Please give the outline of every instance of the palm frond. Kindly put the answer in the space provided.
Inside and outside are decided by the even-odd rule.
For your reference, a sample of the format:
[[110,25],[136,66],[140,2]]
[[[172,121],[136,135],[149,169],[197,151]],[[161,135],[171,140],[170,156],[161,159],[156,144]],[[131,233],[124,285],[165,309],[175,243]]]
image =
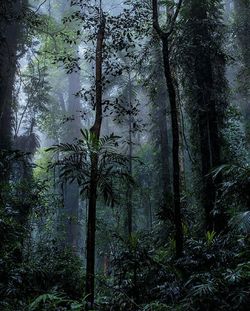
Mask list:
[[210,296],[214,294],[216,290],[216,287],[213,281],[208,281],[205,283],[200,284],[193,286],[193,287],[191,291],[191,295],[194,296],[204,297],[205,296]]
[[128,168],[129,159],[127,155],[122,154],[121,150],[119,150],[119,137],[113,134],[102,137],[98,140],[93,133],[87,130],[81,130],[82,137],[74,144],[64,143],[52,146],[46,150],[60,155],[58,160],[51,163],[50,167],[60,166],[60,179],[64,182],[72,182],[76,181],[80,187],[80,193],[88,197],[90,188],[92,160],[94,154],[96,154],[98,159],[97,172],[98,193],[108,205],[113,205],[116,201],[116,185],[122,183],[126,184],[130,183],[134,183],[133,178],[129,175]]
[[235,228],[240,231],[246,234],[250,234],[250,211],[245,211],[247,212],[242,212],[237,215],[231,219],[230,224],[233,228]]

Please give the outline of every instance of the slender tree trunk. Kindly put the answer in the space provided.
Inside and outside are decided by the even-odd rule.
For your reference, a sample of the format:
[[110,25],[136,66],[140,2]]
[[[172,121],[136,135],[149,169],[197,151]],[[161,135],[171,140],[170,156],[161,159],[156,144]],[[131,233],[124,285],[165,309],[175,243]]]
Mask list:
[[96,224],[96,213],[97,191],[97,180],[96,182],[97,175],[97,171],[98,159],[95,154],[92,158],[91,182],[90,187],[90,193],[88,211],[87,239],[87,256],[86,279],[86,294],[88,295],[87,300],[89,304],[86,309],[93,308],[94,302],[95,275],[95,246]]
[[[155,86],[153,86],[151,95],[154,104],[154,108],[152,116],[153,117],[152,121],[155,125],[157,129],[157,134],[156,146],[160,151],[160,158],[156,160],[160,161],[161,182],[160,182],[162,194],[159,203],[162,207],[162,214],[169,210],[170,202],[172,202],[172,188],[170,168],[170,158],[171,153],[169,141],[169,134],[168,123],[167,108],[169,108],[169,100],[166,105],[166,99],[168,99],[168,96],[164,73],[162,70],[163,65],[163,61],[161,43],[156,33],[155,36],[155,40],[159,42],[159,48],[157,45],[154,49],[154,62],[159,64],[157,66],[154,64],[153,74],[153,78],[155,82]],[[157,88],[155,87],[157,84]]]
[[[127,210],[128,228],[128,236],[130,237],[133,231],[133,219],[132,194],[132,190],[131,186],[128,186],[127,197]],[[130,131],[129,138],[130,136],[129,141],[129,169],[128,171],[131,176],[132,176],[132,146],[131,127],[131,122],[129,125],[129,133]]]
[[234,4],[235,18],[235,30],[237,38],[240,53],[239,54],[243,66],[239,69],[237,83],[238,81],[238,91],[239,95],[238,100],[240,103],[243,114],[245,121],[246,140],[247,144],[248,150],[250,149],[250,86],[250,42],[250,0],[233,0]]
[[170,62],[169,60],[170,58],[169,54],[168,39],[163,37],[162,41],[163,47],[163,51],[164,71],[168,90],[171,112],[172,136],[172,148],[173,170],[173,181],[174,203],[174,217],[175,227],[176,253],[177,257],[181,257],[183,250],[183,236],[181,216],[180,188],[180,174],[179,151],[179,132],[178,111],[176,95],[173,78],[171,73]]
[[168,133],[167,122],[166,103],[167,102],[163,101],[164,96],[166,99],[167,93],[163,92],[160,94],[161,98],[158,98],[158,102],[161,106],[159,110],[158,118],[160,133],[160,144],[161,154],[162,170],[163,190],[163,194],[164,206],[166,207],[167,203],[167,200],[171,199],[170,198],[170,194],[172,193],[171,186],[170,170],[169,155],[170,154],[169,145]]
[[[68,246],[76,253],[78,248],[79,236],[78,214],[79,212],[79,187],[76,181],[75,182],[66,184],[64,190],[64,206],[66,215],[66,220],[67,242]],[[67,142],[73,142],[75,138],[79,138],[81,126],[81,121],[80,114],[81,106],[80,97],[77,97],[75,94],[80,91],[81,87],[80,80],[80,74],[79,70],[75,69],[71,74],[68,74],[68,107],[67,112],[70,118],[71,116],[73,121],[67,122],[65,140]],[[77,51],[76,54],[77,57]]]
[[[183,125],[184,127],[183,120],[184,122],[182,115],[181,98],[180,93],[178,80],[176,70],[174,67],[173,69],[175,73],[174,78],[174,85],[176,90],[177,96],[177,112],[178,116],[179,132],[179,153],[180,173],[180,185],[181,191],[180,189],[181,194],[183,194],[186,188],[185,173],[185,164],[184,145],[184,132]],[[184,205],[183,203],[182,206]]]
[[[128,141],[129,147],[129,168],[128,170],[131,177],[132,175],[132,160],[133,150],[132,131],[133,127],[132,112],[132,92],[131,77],[129,72],[129,79],[128,94],[129,114],[129,118],[128,122],[129,128],[129,143]],[[128,235],[130,238],[133,231],[133,215],[132,196],[132,189],[131,185],[128,185],[127,196],[127,221]]]
[[[93,309],[94,303],[95,274],[95,246],[96,224],[96,214],[97,192],[98,164],[98,155],[93,154],[91,158],[91,172],[90,193],[88,211],[87,238],[87,256],[86,279],[86,294],[88,295],[87,300],[88,303],[87,308]],[[102,73],[103,53],[105,30],[105,18],[101,11],[101,19],[97,36],[96,57],[96,107],[95,121],[90,131],[95,137],[97,142],[99,141],[102,122],[102,97],[103,91],[102,80],[103,76]]]
[[182,225],[180,187],[180,174],[179,151],[180,146],[179,135],[178,109],[177,102],[177,97],[175,88],[173,75],[171,71],[169,49],[169,37],[172,33],[173,29],[182,1],[179,1],[176,11],[171,19],[172,20],[168,32],[163,32],[159,25],[158,16],[158,0],[152,0],[153,10],[153,26],[160,38],[162,42],[162,51],[163,57],[164,71],[169,98],[171,113],[172,141],[172,149],[173,171],[173,186],[174,208],[175,239],[176,245],[176,256],[181,258],[183,251],[183,232]]
[[150,231],[151,230],[152,230],[153,221],[152,216],[153,218],[152,212],[152,208],[150,192],[148,191],[144,192],[143,190],[141,194],[140,195],[141,199],[141,203],[140,206],[144,209],[144,213],[146,218],[146,230]]

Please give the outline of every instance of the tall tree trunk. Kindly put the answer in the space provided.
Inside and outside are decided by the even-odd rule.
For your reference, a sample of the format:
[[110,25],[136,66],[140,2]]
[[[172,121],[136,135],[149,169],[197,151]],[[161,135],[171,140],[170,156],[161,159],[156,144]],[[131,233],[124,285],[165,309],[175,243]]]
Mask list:
[[234,0],[235,16],[235,30],[239,47],[240,53],[241,62],[243,66],[240,69],[238,73],[238,88],[239,96],[238,101],[239,101],[244,115],[246,132],[246,137],[248,149],[250,148],[250,86],[249,88],[250,82],[250,21],[250,0]]
[[26,135],[17,136],[13,142],[13,148],[22,152],[30,154],[30,157],[24,157],[21,162],[17,162],[13,171],[15,172],[15,177],[12,177],[12,180],[23,185],[20,190],[20,201],[15,211],[16,212],[15,217],[17,222],[20,226],[19,230],[21,234],[19,240],[21,247],[17,248],[16,253],[15,251],[16,261],[20,264],[23,260],[23,254],[24,244],[27,240],[27,226],[29,226],[29,216],[31,213],[33,207],[31,203],[27,202],[26,198],[28,187],[32,184],[33,180],[33,176],[32,161],[34,155],[38,147],[36,136],[34,132],[35,121],[36,120],[32,119],[29,130],[28,130]]
[[[185,173],[185,164],[184,145],[184,131],[183,126],[184,128],[183,120],[181,102],[181,97],[179,87],[179,83],[177,75],[177,69],[173,67],[174,73],[174,85],[176,90],[177,96],[177,109],[179,128],[179,153],[180,173],[180,185],[181,191],[180,189],[181,194],[183,194],[186,188]],[[184,204],[181,205],[184,206]]]
[[[133,128],[132,111],[132,93],[131,76],[129,71],[129,81],[127,98],[129,109],[128,107],[129,113],[128,125],[129,135],[129,143],[128,141],[129,147],[129,166],[128,171],[131,177],[132,175],[132,163],[133,149],[132,132]],[[131,185],[128,185],[127,194],[127,223],[128,235],[130,238],[133,230],[133,216],[132,195],[132,189]]]
[[22,12],[22,4],[20,0],[11,1],[3,0],[0,5],[0,38],[1,42],[0,53],[0,149],[9,149],[11,144],[12,130],[12,106],[14,81],[17,61],[18,37],[20,34],[20,20]]
[[222,182],[220,173],[215,180],[211,174],[211,170],[219,166],[222,162],[221,149],[222,143],[220,130],[223,126],[224,112],[227,106],[226,91],[226,86],[224,82],[225,68],[225,62],[218,48],[214,51],[211,47],[215,45],[219,47],[220,39],[215,39],[213,27],[218,21],[209,18],[209,1],[201,2],[197,0],[193,0],[187,4],[187,10],[189,10],[189,17],[184,32],[184,36],[188,36],[188,40],[192,43],[187,48],[186,53],[191,55],[189,64],[186,69],[186,74],[189,81],[189,94],[192,94],[190,98],[191,111],[191,116],[193,119],[192,129],[193,133],[193,139],[195,139],[200,149],[200,162],[202,187],[201,196],[201,202],[204,210],[205,218],[205,229],[211,231],[221,232],[227,227],[227,218],[223,207],[217,205],[217,197],[219,193],[219,184]]
[[179,151],[179,142],[180,144],[179,135],[179,131],[178,112],[176,92],[170,66],[170,59],[168,43],[168,39],[163,37],[162,41],[163,47],[163,52],[164,70],[168,91],[169,95],[169,99],[171,111],[172,138],[172,148],[173,170],[173,183],[174,205],[174,217],[175,227],[176,253],[177,257],[181,257],[183,250],[183,236],[181,215],[180,188],[180,174]]
[[220,231],[224,229],[226,218],[222,209],[215,217],[214,210],[216,206],[216,201],[219,179],[215,181],[210,174],[212,169],[220,165],[221,163],[219,130],[218,123],[218,116],[216,104],[216,97],[213,93],[215,88],[213,78],[213,70],[211,62],[212,62],[209,52],[204,53],[202,43],[199,38],[200,38],[204,41],[208,39],[209,35],[206,23],[207,15],[206,10],[202,4],[198,6],[197,7],[196,1],[193,7],[193,14],[201,24],[197,30],[198,34],[195,38],[194,43],[197,50],[197,56],[195,66],[195,71],[196,81],[198,88],[197,100],[199,117],[200,146],[201,150],[202,176],[204,182],[203,189],[203,199],[202,197],[205,213],[206,229],[210,231],[213,230]]
[[[0,4],[0,40],[1,44],[0,49],[0,149],[10,150],[12,142],[12,132],[13,92],[16,69],[17,61],[18,43],[19,45],[21,39],[22,17],[23,8],[27,5],[26,1],[16,0],[11,1],[7,0],[2,0]],[[0,174],[0,184],[3,183],[8,182],[10,171],[3,170]],[[0,190],[0,204],[2,195]]]
[[169,156],[170,152],[168,135],[167,120],[167,114],[166,109],[167,111],[166,102],[162,99],[166,98],[167,94],[165,91],[160,93],[158,97],[158,101],[157,101],[159,106],[158,121],[160,133],[160,144],[161,154],[162,170],[163,192],[164,207],[168,206],[167,205],[167,201],[171,199],[170,195],[172,192],[171,186],[170,169]]
[[161,46],[161,42],[155,33],[155,41],[158,45],[154,47],[153,70],[152,79],[154,80],[154,84],[151,91],[151,96],[153,104],[152,118],[152,122],[156,130],[155,137],[155,145],[157,149],[159,148],[160,153],[157,162],[160,163],[161,181],[160,180],[161,192],[162,192],[158,204],[162,207],[161,214],[164,215],[169,211],[170,202],[172,202],[172,189],[170,169],[170,160],[171,152],[169,142],[169,135],[168,122],[167,109],[169,109],[169,105],[167,89],[164,72],[162,71],[163,63],[162,50]]
[[13,1],[9,1],[3,0],[0,5],[0,38],[1,42],[0,53],[0,149],[9,149],[11,145],[12,131],[12,105],[13,95],[12,97],[13,90],[16,67],[17,59],[17,51],[18,39],[20,24],[20,19],[22,7],[20,0]]
[[[96,214],[97,192],[98,164],[98,154],[93,154],[91,158],[91,174],[90,191],[88,211],[87,238],[87,256],[86,279],[86,285],[87,303],[88,301],[87,310],[88,308],[92,309],[94,304],[95,271],[95,246],[96,224]],[[96,57],[96,92],[95,115],[95,120],[93,125],[90,130],[93,135],[95,136],[97,143],[100,137],[100,134],[102,122],[102,105],[103,85],[102,77],[103,51],[105,31],[105,18],[101,10],[101,18],[97,36]]]
[[173,172],[173,186],[174,208],[175,239],[176,245],[176,256],[178,257],[182,256],[183,250],[183,239],[182,218],[181,213],[180,190],[180,174],[179,151],[179,127],[178,116],[177,97],[175,88],[174,83],[174,79],[171,70],[170,62],[169,45],[169,37],[172,33],[173,29],[182,1],[179,1],[178,5],[171,22],[168,32],[163,32],[159,25],[158,16],[158,0],[152,0],[153,10],[153,26],[160,38],[162,42],[162,51],[163,57],[164,71],[169,98],[171,114],[172,140],[172,150]]
[[206,230],[214,230],[214,226],[213,215],[212,215],[216,200],[216,188],[211,175],[209,175],[211,169],[219,164],[218,135],[218,129],[216,121],[213,129],[211,108],[212,108],[211,94],[212,86],[212,70],[209,59],[201,54],[197,58],[195,71],[198,90],[197,102],[199,109],[199,129],[201,154],[202,174],[203,182],[202,201],[205,212],[205,220]]
[[[66,234],[65,238],[62,242],[63,245],[70,248],[75,254],[79,252],[79,248],[80,230],[78,222],[80,198],[79,195],[79,188],[78,183],[75,181],[71,183],[66,181],[62,191],[58,190],[61,195],[63,207],[58,210],[58,220],[60,225],[58,227],[58,234],[62,236],[62,227]],[[75,95],[81,90],[80,71],[76,65],[72,72],[67,74],[68,88],[68,92],[65,90],[67,94],[67,100],[64,99],[64,90],[57,92],[58,101],[65,116],[67,116],[68,120],[64,125],[63,133],[60,139],[63,143],[73,143],[75,139],[79,138],[80,134],[80,129],[82,128],[81,117],[81,104],[80,97]],[[63,1],[59,5],[60,18],[62,19],[70,12],[74,9],[70,6],[70,1]],[[79,46],[77,45],[73,47],[72,56],[77,60]],[[55,173],[59,176],[59,170]]]
[[[68,246],[76,253],[78,248],[79,232],[78,218],[79,206],[79,187],[76,181],[72,183],[67,183],[64,188],[64,204],[66,220],[67,242]],[[72,121],[67,123],[66,129],[65,142],[73,142],[75,138],[79,138],[81,125],[81,121],[80,114],[81,106],[80,97],[76,97],[76,93],[80,91],[81,87],[80,82],[80,74],[79,70],[75,69],[71,74],[68,74],[68,83],[69,87],[68,92],[68,107],[67,112]]]

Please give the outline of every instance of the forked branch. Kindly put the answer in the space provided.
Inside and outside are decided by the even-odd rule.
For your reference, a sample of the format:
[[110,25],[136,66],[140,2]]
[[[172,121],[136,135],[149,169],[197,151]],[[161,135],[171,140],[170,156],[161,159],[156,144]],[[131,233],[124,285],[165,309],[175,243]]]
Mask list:
[[172,33],[174,29],[176,22],[178,16],[183,2],[183,0],[179,0],[177,7],[173,16],[169,24],[168,30],[167,31],[163,31],[159,24],[158,4],[158,0],[152,0],[153,14],[153,27],[156,31],[158,35],[162,38],[168,38]]

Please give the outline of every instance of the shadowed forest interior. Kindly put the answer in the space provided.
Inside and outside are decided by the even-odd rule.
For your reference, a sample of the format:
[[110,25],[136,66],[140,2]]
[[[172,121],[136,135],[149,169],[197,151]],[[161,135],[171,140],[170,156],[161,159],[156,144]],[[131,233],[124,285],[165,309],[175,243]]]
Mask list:
[[0,311],[68,311],[178,311],[249,310],[250,300],[250,23],[250,0],[15,0],[0,0]]

